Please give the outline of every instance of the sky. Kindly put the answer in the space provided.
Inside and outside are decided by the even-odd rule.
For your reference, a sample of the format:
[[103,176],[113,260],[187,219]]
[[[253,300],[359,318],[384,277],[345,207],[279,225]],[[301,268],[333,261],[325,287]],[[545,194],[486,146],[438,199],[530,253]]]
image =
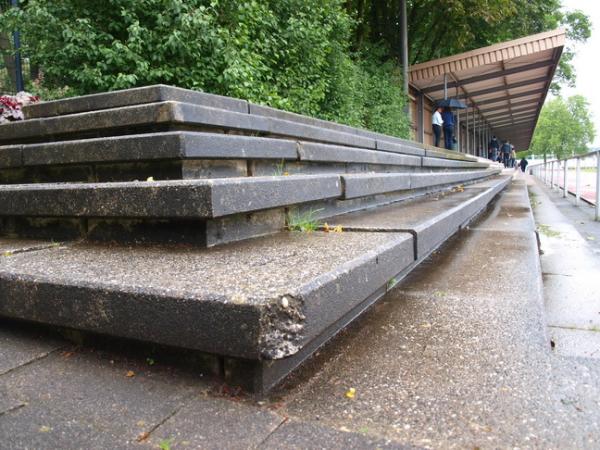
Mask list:
[[566,98],[572,95],[578,94],[582,95],[588,100],[592,114],[593,121],[595,125],[596,135],[593,147],[600,147],[600,1],[596,0],[562,0],[563,7],[568,10],[573,10],[577,9],[582,11],[590,17],[592,24],[592,34],[586,43],[582,44],[581,43],[574,46],[576,54],[574,59],[574,63],[577,79],[575,88],[568,88],[564,87],[562,91],[562,96]]

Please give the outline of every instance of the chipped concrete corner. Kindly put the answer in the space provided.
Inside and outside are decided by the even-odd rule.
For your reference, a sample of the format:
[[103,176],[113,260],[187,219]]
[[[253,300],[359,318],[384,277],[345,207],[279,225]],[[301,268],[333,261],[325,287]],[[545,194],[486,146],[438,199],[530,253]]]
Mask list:
[[282,296],[265,307],[261,322],[262,331],[260,340],[261,356],[265,359],[280,359],[294,355],[302,348],[301,341],[306,317],[303,312],[303,301],[299,298],[289,295]]

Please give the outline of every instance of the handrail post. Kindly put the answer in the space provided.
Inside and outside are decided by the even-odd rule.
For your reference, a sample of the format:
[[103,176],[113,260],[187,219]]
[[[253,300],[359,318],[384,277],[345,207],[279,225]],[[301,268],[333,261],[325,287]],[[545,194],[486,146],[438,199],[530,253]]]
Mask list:
[[600,150],[596,152],[596,213],[594,219],[596,220],[600,220]]
[[568,163],[568,159],[565,159],[563,162],[564,165],[563,170],[563,198],[566,198],[567,196],[568,189],[567,186],[567,177]]
[[576,205],[580,205],[580,197],[581,193],[580,189],[581,171],[581,158],[576,158],[576,186],[575,190],[576,198]]

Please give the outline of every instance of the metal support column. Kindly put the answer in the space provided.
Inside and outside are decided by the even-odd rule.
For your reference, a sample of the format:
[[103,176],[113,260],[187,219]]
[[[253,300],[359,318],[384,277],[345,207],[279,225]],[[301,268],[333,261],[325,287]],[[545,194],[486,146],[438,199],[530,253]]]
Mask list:
[[[22,70],[20,48],[20,34],[18,30],[14,30],[13,33],[13,37],[15,53],[15,69],[16,91],[19,92],[24,91],[24,84]],[[11,0],[11,6],[18,9],[18,0]]]
[[596,184],[595,205],[595,220],[598,221],[600,220],[600,150],[596,154],[597,161],[596,168]]
[[425,134],[425,130],[424,128],[425,124],[424,109],[424,94],[421,92],[419,92],[418,97],[418,113],[417,111],[418,119],[418,123],[417,138],[420,143],[424,143]]
[[576,180],[575,185],[576,183],[575,189],[576,205],[579,205],[580,201],[580,196],[581,192],[580,191],[581,169],[581,159],[577,157],[576,162]]
[[567,177],[568,175],[568,161],[566,158],[563,162],[564,165],[563,170],[563,198],[566,198],[568,193]]

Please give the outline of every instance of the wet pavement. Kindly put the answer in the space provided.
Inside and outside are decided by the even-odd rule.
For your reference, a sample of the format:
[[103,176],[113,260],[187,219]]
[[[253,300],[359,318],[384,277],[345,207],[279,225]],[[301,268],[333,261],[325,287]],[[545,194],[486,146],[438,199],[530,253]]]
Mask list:
[[543,274],[546,312],[549,331],[556,352],[563,355],[600,358],[600,290],[598,290],[598,277],[600,273],[600,222],[593,221],[594,209],[586,204],[575,205],[574,198],[562,198],[562,191],[551,190],[540,182],[530,178],[529,189],[532,200],[534,214],[539,233],[542,253],[541,260]]
[[209,377],[199,361],[181,352],[123,341],[80,342],[76,344],[53,331],[14,322],[0,322],[0,448],[84,448],[316,448],[598,448],[600,439],[600,359],[566,356],[551,348],[546,322],[540,262],[526,187],[522,180],[514,182],[487,214],[444,246],[355,323],[350,326],[282,386],[266,398],[254,398]]

